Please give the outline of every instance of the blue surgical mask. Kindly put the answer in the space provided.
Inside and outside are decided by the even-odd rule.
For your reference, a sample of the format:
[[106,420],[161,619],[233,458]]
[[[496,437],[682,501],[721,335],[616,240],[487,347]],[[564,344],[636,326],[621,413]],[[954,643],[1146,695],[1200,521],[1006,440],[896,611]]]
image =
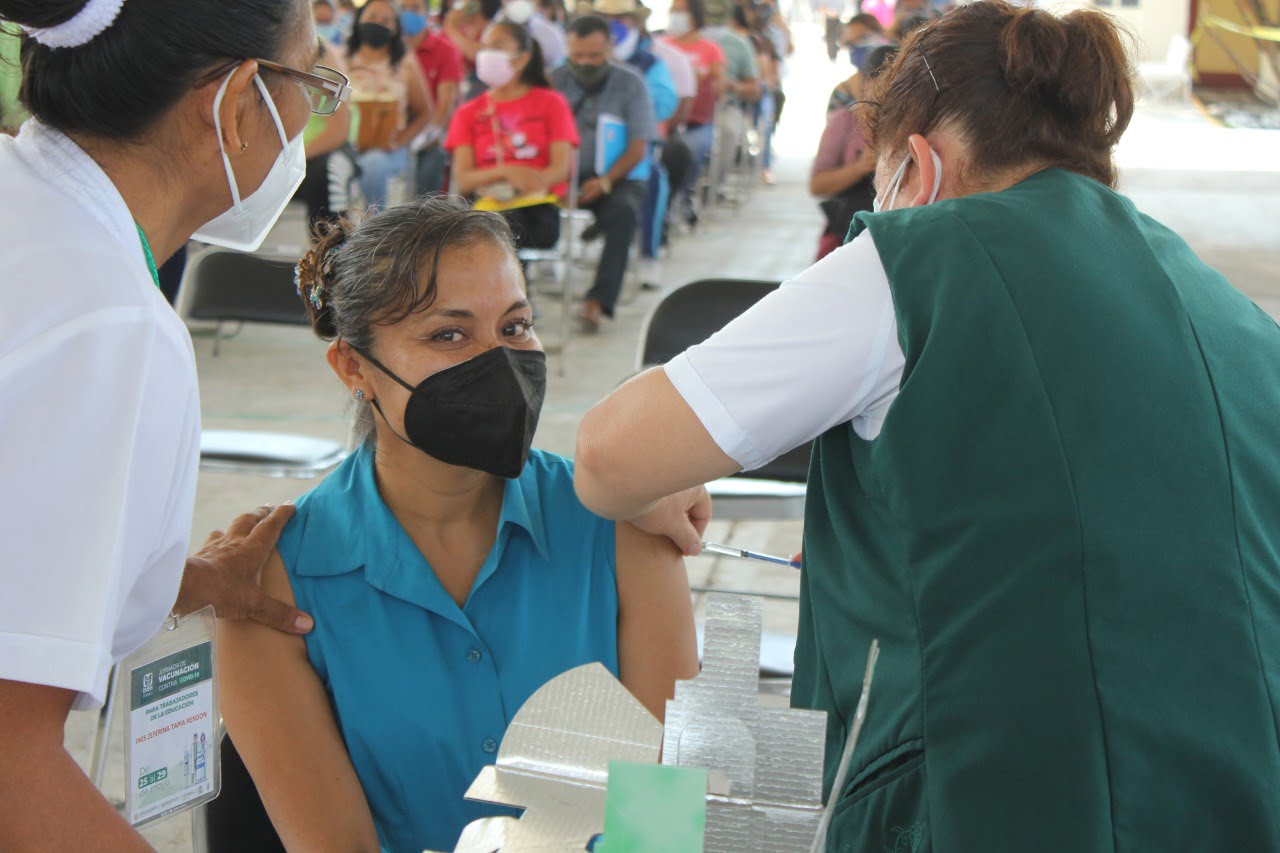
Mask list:
[[410,38],[415,37],[421,33],[427,28],[428,22],[426,16],[416,11],[406,10],[401,12],[401,27],[404,36]]
[[635,53],[639,44],[640,36],[638,28],[631,27],[617,20],[610,22],[611,39],[614,49],[614,56],[620,61],[629,61]]
[[[881,195],[877,194],[873,202],[873,212],[879,212],[893,210],[894,206],[906,168],[912,159],[909,153],[896,171],[886,186],[885,193],[888,199],[886,204],[881,204]],[[942,174],[941,162],[937,153],[930,146],[929,150],[935,171],[935,176],[931,194],[926,204],[933,204],[939,192]]]
[[327,24],[316,24],[316,32],[320,39],[326,43],[336,45],[342,43],[345,35],[342,27],[335,23]]

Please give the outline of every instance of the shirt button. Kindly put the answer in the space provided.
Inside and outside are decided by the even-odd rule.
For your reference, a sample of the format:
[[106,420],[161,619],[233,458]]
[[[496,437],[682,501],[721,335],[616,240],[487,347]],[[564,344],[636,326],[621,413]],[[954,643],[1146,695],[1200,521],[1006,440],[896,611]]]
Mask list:
[[491,738],[484,740],[482,747],[483,751],[489,754],[492,754],[496,752],[498,748],[498,743]]
[[479,649],[471,648],[466,655],[466,660],[472,664],[479,663],[482,659],[482,654]]

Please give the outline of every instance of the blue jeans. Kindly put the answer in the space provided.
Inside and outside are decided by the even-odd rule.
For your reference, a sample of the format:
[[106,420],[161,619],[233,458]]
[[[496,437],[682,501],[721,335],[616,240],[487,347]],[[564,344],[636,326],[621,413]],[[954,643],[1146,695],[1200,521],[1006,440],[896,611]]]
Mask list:
[[391,178],[405,174],[409,164],[407,147],[390,152],[379,149],[372,149],[358,154],[358,162],[362,171],[360,179],[361,188],[369,207],[385,207],[388,199],[388,183]]
[[690,127],[685,130],[683,138],[693,155],[693,163],[685,180],[682,190],[682,196],[687,209],[692,209],[692,197],[701,173],[706,166],[710,158],[714,141],[714,125],[706,124],[696,127]]

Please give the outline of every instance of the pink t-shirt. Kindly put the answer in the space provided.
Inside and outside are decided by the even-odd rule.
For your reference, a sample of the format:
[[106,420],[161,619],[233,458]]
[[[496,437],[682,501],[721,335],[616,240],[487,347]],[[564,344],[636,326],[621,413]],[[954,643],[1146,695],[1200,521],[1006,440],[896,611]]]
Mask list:
[[697,82],[697,90],[686,121],[692,125],[703,125],[713,123],[717,96],[711,69],[716,65],[725,65],[725,57],[723,51],[719,45],[708,39],[701,37],[689,44],[667,37],[665,41],[689,57],[693,65]]
[[812,167],[812,173],[823,172],[850,164],[860,156],[866,144],[853,112],[848,109],[839,109],[829,112]]

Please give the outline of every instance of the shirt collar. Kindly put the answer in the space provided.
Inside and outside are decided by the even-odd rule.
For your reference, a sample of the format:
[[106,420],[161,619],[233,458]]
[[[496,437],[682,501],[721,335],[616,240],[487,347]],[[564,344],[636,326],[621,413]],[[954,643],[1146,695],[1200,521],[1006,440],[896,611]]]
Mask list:
[[50,185],[56,187],[95,218],[111,236],[126,248],[139,246],[139,238],[132,214],[113,182],[96,162],[68,136],[36,119],[31,119],[25,123],[17,139],[18,154],[44,177]]
[[[305,576],[337,575],[364,568],[370,577],[385,575],[393,562],[409,562],[409,554],[399,561],[387,559],[390,555],[403,552],[405,542],[412,544],[378,492],[374,472],[374,446],[367,442],[354,453],[315,491],[299,501],[299,509],[306,509],[306,526],[334,531],[336,535],[305,535],[294,573]],[[549,559],[550,552],[543,518],[536,465],[528,463],[518,478],[506,481],[498,527],[500,543],[505,527],[515,526],[526,532],[542,559]],[[477,588],[488,575],[477,578]],[[316,500],[321,494],[329,496],[327,500]]]

